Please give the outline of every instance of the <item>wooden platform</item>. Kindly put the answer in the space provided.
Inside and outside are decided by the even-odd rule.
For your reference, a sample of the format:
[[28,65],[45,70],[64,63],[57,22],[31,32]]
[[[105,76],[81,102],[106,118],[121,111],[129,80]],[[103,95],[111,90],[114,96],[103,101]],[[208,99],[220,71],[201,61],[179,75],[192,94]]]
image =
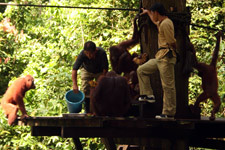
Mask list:
[[127,144],[138,145],[141,147],[151,147],[151,149],[160,149],[160,147],[156,148],[158,144],[166,143],[172,145],[176,145],[177,148],[171,148],[180,150],[184,149],[188,149],[189,146],[210,148],[221,149],[225,148],[225,119],[216,119],[215,121],[211,121],[207,118],[203,118],[200,120],[181,120],[183,119],[175,120],[177,119],[169,120],[163,120],[147,118],[127,117],[128,118],[118,117],[100,117],[88,116],[84,114],[63,114],[63,116],[55,117],[30,117],[23,121],[19,120],[18,124],[31,126],[32,130],[31,131],[33,136],[60,136],[66,138],[70,137],[74,139],[77,149],[82,149],[83,146],[79,147],[79,137],[100,137],[106,139],[109,144],[106,149],[116,149],[115,143],[122,144]]

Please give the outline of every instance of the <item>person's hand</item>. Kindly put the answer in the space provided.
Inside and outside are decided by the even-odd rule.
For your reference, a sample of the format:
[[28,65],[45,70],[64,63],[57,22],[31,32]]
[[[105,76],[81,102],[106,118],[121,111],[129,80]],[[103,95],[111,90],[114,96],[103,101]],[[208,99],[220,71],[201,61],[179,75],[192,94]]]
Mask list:
[[139,15],[147,14],[150,18],[152,22],[156,25],[157,25],[157,21],[154,20],[153,16],[153,12],[149,10],[142,8],[141,8],[143,12]]
[[142,13],[139,14],[141,15],[148,14],[149,10],[142,8],[140,9],[142,9]]
[[78,93],[79,92],[78,87],[77,85],[73,85],[73,91],[74,93]]

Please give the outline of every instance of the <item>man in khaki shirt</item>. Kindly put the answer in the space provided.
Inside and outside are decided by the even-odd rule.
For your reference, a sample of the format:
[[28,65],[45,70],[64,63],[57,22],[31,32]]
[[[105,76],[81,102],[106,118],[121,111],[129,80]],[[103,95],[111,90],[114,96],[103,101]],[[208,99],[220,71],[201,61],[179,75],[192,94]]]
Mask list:
[[155,3],[150,9],[151,10],[144,9],[141,15],[146,14],[149,16],[153,23],[157,26],[158,30],[158,47],[159,49],[155,56],[155,59],[151,59],[147,62],[139,67],[137,70],[138,77],[140,89],[140,94],[139,101],[146,101],[152,103],[156,102],[154,97],[150,82],[150,77],[149,75],[153,73],[157,70],[159,70],[163,91],[163,107],[162,114],[155,117],[160,119],[169,118],[173,118],[176,112],[176,94],[175,83],[174,66],[176,62],[176,52],[175,54],[176,46],[176,40],[174,37],[174,28],[173,23],[166,15],[166,11],[163,5],[159,3]]

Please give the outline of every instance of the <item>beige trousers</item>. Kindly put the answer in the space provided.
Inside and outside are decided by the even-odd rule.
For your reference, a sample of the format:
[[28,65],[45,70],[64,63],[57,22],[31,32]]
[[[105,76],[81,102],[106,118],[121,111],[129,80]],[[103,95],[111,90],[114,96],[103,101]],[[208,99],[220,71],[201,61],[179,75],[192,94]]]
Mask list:
[[150,82],[150,77],[149,75],[153,73],[157,70],[159,70],[160,74],[161,81],[163,90],[163,107],[162,114],[175,116],[176,110],[176,94],[175,83],[174,66],[176,62],[176,58],[175,57],[171,58],[169,58],[166,56],[161,59],[150,59],[149,61],[142,65],[138,67],[137,71],[140,89],[140,95],[153,95],[153,91]]
[[81,91],[83,91],[85,95],[86,98],[90,98],[90,86],[89,81],[94,80],[94,78],[96,82],[97,80],[102,73],[96,73],[96,74],[88,72],[88,71],[83,68],[81,70],[81,81],[82,79],[81,86]]

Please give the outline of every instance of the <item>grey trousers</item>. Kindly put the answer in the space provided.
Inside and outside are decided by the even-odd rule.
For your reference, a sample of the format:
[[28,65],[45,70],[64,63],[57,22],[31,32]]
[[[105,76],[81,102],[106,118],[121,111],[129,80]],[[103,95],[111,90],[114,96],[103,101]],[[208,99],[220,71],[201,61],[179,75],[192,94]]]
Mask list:
[[150,82],[150,74],[154,73],[157,69],[158,71],[159,69],[160,75],[163,91],[163,107],[162,114],[175,116],[176,110],[176,96],[175,81],[174,66],[176,62],[176,58],[175,57],[171,58],[169,58],[166,56],[160,59],[150,59],[149,61],[142,65],[138,67],[137,72],[139,83],[140,91],[140,95],[153,95],[153,91]]
[[81,70],[81,81],[82,79],[81,84],[81,91],[83,91],[85,95],[86,98],[90,98],[90,86],[89,81],[94,80],[94,78],[97,82],[97,80],[102,73],[95,73],[97,74],[91,73],[87,71],[83,68]]

